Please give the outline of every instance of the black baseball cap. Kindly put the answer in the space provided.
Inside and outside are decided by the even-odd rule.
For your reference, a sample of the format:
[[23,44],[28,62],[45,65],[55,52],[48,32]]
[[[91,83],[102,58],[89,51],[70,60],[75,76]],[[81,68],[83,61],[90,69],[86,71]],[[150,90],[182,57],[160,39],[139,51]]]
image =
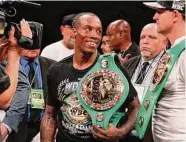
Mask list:
[[150,8],[155,9],[165,9],[174,10],[178,10],[180,13],[185,14],[185,0],[171,0],[167,1],[161,0],[157,0],[157,2],[143,2],[143,4]]
[[63,21],[62,19],[62,24],[63,26],[68,25],[72,27],[72,24],[73,20],[76,15],[77,14],[72,14],[64,16]]

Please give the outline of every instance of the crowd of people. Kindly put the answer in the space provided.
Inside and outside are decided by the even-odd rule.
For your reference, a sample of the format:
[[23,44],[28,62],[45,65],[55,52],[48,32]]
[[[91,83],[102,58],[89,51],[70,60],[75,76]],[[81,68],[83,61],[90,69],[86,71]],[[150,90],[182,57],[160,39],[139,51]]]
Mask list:
[[[25,40],[33,41],[30,48],[26,48],[15,36],[15,30],[14,26],[11,27],[8,37],[4,36],[0,39],[0,81],[6,77],[6,81],[0,89],[0,115],[1,121],[0,130],[1,134],[0,141],[9,142],[75,142],[102,142],[106,141],[119,142],[186,142],[186,98],[185,51],[185,0],[159,1],[155,2],[143,2],[144,5],[155,10],[155,14],[153,19],[156,23],[148,23],[141,29],[139,46],[132,40],[130,23],[123,19],[119,19],[110,23],[106,29],[105,35],[102,35],[103,31],[101,20],[96,14],[89,12],[85,12],[67,15],[63,17],[60,28],[62,39],[45,47],[41,53],[42,38],[44,25],[38,22],[20,20],[20,26],[21,38]],[[109,117],[108,112],[113,112],[113,116]],[[97,99],[101,95],[101,101]],[[103,52],[98,53],[98,49]]]

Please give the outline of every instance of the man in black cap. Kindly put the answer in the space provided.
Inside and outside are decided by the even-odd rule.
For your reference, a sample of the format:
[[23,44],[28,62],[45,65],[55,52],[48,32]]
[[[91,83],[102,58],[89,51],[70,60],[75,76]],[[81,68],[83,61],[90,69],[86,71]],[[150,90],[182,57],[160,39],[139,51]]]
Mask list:
[[[152,109],[152,132],[153,138],[155,142],[183,142],[186,140],[185,111],[186,113],[186,92],[185,83],[186,79],[185,70],[186,69],[185,58],[186,53],[185,48],[185,38],[186,40],[185,33],[185,0],[161,1],[158,0],[157,2],[144,2],[145,5],[151,8],[157,10],[153,18],[157,24],[157,31],[167,37],[171,43],[171,48],[164,54],[160,60],[159,64],[153,80],[154,81],[152,85],[155,85],[153,90],[154,94],[149,91],[147,92],[145,98],[149,94],[154,97],[158,95],[157,101],[154,106],[155,106],[154,111]],[[161,75],[164,75],[165,77],[160,80]],[[143,103],[140,109],[144,107]],[[143,124],[139,127],[143,127],[144,121]],[[138,111],[141,117],[140,112],[142,111]],[[138,119],[137,117],[137,122],[139,122]],[[168,66],[168,68],[165,67]]]
[[45,47],[40,55],[57,61],[63,60],[62,59],[73,54],[74,52],[74,37],[72,36],[73,32],[72,27],[72,22],[76,14],[69,14],[71,15],[67,15],[64,17],[60,27],[60,30],[63,37],[63,39],[54,43],[51,44]]

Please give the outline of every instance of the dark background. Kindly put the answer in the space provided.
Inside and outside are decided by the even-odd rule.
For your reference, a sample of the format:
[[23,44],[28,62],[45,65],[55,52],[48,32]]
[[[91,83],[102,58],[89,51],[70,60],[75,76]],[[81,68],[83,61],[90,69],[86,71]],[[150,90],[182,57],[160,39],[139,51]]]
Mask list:
[[31,7],[21,4],[17,7],[17,12],[16,16],[12,18],[8,18],[8,21],[12,21],[17,22],[23,18],[24,18],[29,21],[35,21],[43,23],[44,27],[43,40],[42,49],[47,45],[53,42],[55,42],[61,39],[60,28],[59,30],[61,20],[64,15],[73,13],[84,12],[92,12],[99,16],[102,22],[103,26],[103,35],[109,23],[115,20],[120,19],[124,19],[130,23],[132,31],[132,38],[138,45],[139,41],[139,38],[141,30],[143,26],[151,22],[153,22],[152,18],[155,12],[152,10],[144,6],[141,1],[36,1],[33,2],[40,3],[42,7],[38,8]]

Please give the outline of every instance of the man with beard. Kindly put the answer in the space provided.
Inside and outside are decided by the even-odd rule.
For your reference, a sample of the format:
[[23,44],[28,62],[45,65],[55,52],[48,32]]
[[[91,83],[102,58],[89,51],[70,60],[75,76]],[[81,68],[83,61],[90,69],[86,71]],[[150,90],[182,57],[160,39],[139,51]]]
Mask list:
[[63,40],[61,40],[57,42],[53,43],[49,45],[44,48],[41,54],[41,56],[49,58],[54,60],[59,61],[68,56],[72,55],[74,52],[74,37],[71,35],[73,34],[72,25],[73,18],[74,18],[76,14],[69,14],[71,15],[66,15],[63,19],[62,23],[60,27],[60,30],[63,37]]
[[[95,14],[91,13],[79,13],[74,19],[73,23],[75,39],[75,54],[55,64],[50,69],[48,75],[48,80],[49,94],[45,114],[42,121],[41,126],[41,142],[52,142],[54,138],[56,128],[58,123],[58,133],[56,138],[57,142],[91,142],[112,141],[116,142],[117,141],[131,130],[133,129],[134,124],[136,117],[135,117],[138,111],[139,103],[136,97],[137,94],[128,77],[127,78],[129,85],[129,93],[125,103],[121,105],[123,112],[127,106],[128,107],[131,108],[126,118],[126,123],[122,123],[122,128],[117,128],[110,123],[107,130],[102,129],[97,126],[93,125],[93,129],[89,130],[92,126],[90,117],[83,107],[79,105],[78,109],[75,104],[74,98],[77,98],[76,90],[78,89],[78,84],[80,80],[96,63],[99,56],[97,49],[101,40],[102,32],[102,25],[100,20]],[[125,76],[127,73],[123,67],[119,64],[121,63],[116,63]],[[70,106],[71,108],[66,107],[60,108],[62,105],[66,106]]]
[[109,37],[110,41],[110,45],[114,52],[118,53],[120,60],[121,64],[124,64],[129,58],[140,55],[140,51],[138,46],[137,46],[135,42],[132,42],[131,37],[131,28],[128,22],[124,20],[120,19],[122,20],[117,20],[109,24],[108,28],[107,29],[107,34]]
[[[145,93],[145,91],[149,86],[152,80],[153,75],[157,65],[167,45],[167,39],[161,34],[157,33],[157,27],[156,23],[152,23],[145,25],[141,32],[139,46],[140,46],[141,56],[137,56],[130,59],[124,64],[124,66],[128,72],[132,82],[136,89],[138,93],[138,97],[140,101],[140,103],[142,103]],[[141,142],[141,141],[137,136],[135,131],[132,131],[132,132],[126,139],[127,142]]]

